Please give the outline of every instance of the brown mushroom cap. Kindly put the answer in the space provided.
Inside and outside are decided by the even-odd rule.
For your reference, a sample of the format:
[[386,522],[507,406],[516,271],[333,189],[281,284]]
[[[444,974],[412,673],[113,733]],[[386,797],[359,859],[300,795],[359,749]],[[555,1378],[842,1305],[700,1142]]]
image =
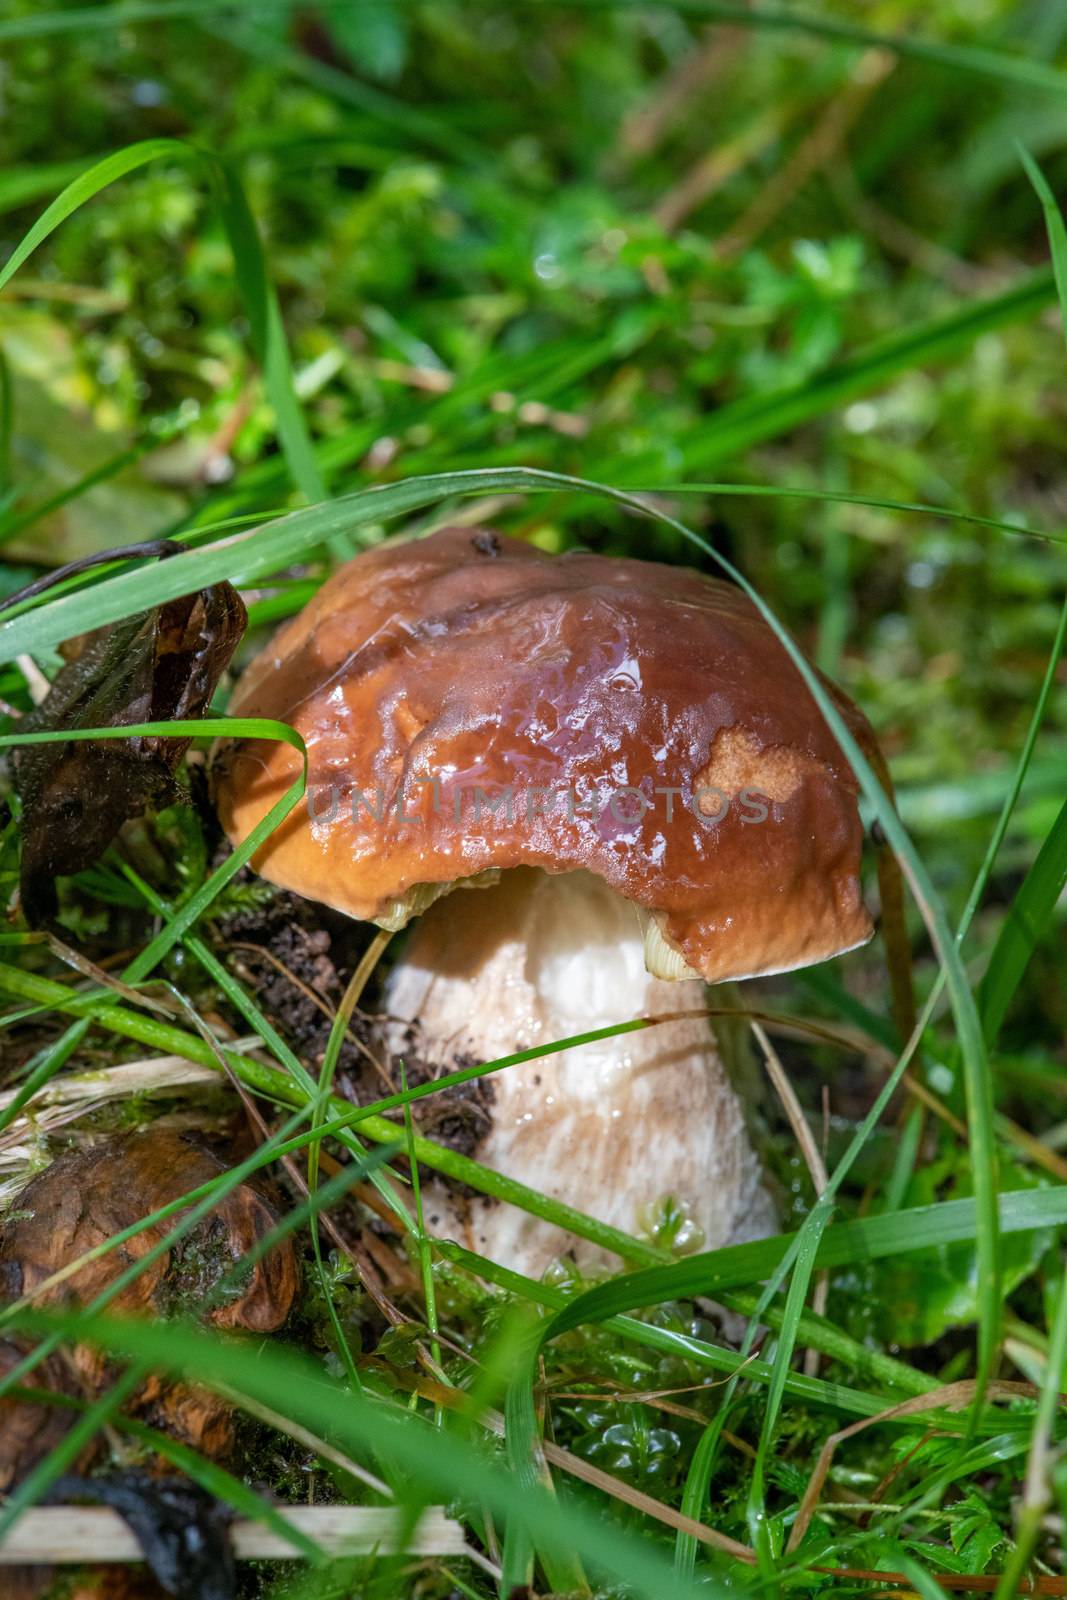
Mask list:
[[[751,602],[737,588],[687,569],[579,552],[555,556],[484,530],[465,528],[371,550],[346,563],[250,665],[235,690],[231,712],[283,719],[301,732],[309,752],[308,797],[260,849],[255,867],[277,884],[362,919],[397,926],[459,882],[525,864],[555,873],[588,869],[646,912],[692,971],[714,981],[805,966],[865,942],[872,930],[858,882],[862,834],[855,779],[799,672]],[[248,741],[223,746],[215,763],[217,807],[231,841],[242,842],[300,773],[300,757],[282,742]],[[838,690],[826,685],[857,738],[869,749],[875,741],[866,719]]]

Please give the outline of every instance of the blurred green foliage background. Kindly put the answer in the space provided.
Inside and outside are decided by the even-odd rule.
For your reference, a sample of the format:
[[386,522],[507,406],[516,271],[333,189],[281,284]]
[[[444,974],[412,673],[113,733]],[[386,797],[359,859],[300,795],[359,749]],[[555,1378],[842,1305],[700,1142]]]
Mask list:
[[[956,338],[945,360],[914,363],[830,406],[816,392],[824,369],[1013,288],[1047,258],[1040,209],[1018,162],[1016,139],[1041,157],[1055,183],[1067,131],[1064,99],[958,69],[791,32],[703,23],[670,7],[370,1],[321,8],[276,4],[13,39],[4,44],[0,249],[9,251],[46,199],[86,161],[140,137],[185,137],[240,160],[279,294],[330,490],[438,468],[520,461],[641,487],[718,478],[943,504],[1056,532],[1064,514],[1062,349],[1049,303]],[[26,562],[144,535],[207,503],[212,517],[283,505],[290,494],[236,301],[230,259],[208,195],[188,167],[161,161],[74,215],[2,297],[0,323],[16,389],[10,520],[156,427],[178,432],[128,473],[18,534],[9,549]],[[1055,626],[1064,554],[1050,544],[858,506],[710,498],[685,501],[688,515],[743,565],[818,659],[859,695],[883,733],[918,826],[985,810],[1006,756],[1017,747]],[[863,24],[1055,59],[1067,19],[1057,3],[892,3],[864,7]],[[508,519],[541,537],[648,550],[663,538],[580,505],[532,506]],[[757,412],[779,391],[793,391],[810,417],[761,426]],[[970,878],[966,824],[941,865],[947,885]],[[1063,785],[1052,729],[1037,774],[1051,792]],[[14,3],[9,23],[39,21],[41,7]],[[852,7],[817,5],[814,14],[855,21]],[[1062,691],[1049,721],[1064,728]]]
[[[1067,407],[1063,340],[1040,205],[1020,163],[1019,143],[1037,157],[1057,194],[1067,189],[1067,12],[1058,0],[870,0],[862,28],[950,47],[945,60],[834,35],[862,20],[845,0],[770,13],[811,27],[708,18],[702,5],[467,0],[351,0],[351,4],[109,5],[85,14],[10,0],[0,20],[0,261],[9,255],[49,199],[91,161],[139,138],[186,138],[237,163],[262,235],[323,477],[330,494],[425,472],[522,463],[652,492],[740,566],[808,650],[868,711],[889,754],[903,814],[953,915],[962,911],[1025,733],[1058,623],[1067,569]],[[164,158],[76,211],[0,295],[0,334],[11,406],[3,447],[0,583],[8,593],[46,564],[166,531],[299,504],[281,456],[212,196],[192,166]],[[1057,1152],[1067,1147],[1067,1009],[1061,908],[1012,1007],[995,1064],[998,1105]],[[921,1273],[890,1264],[857,1272],[830,1307],[858,1337],[931,1345],[974,1312],[963,1248]],[[965,955],[978,978],[1012,897],[1067,794],[1067,673],[1061,665],[1027,785]],[[681,539],[576,494],[461,504],[459,509],[556,549],[570,543],[693,562]],[[574,1448],[656,1490],[671,1478],[672,1435],[653,1432],[642,1406],[604,1418],[594,1405],[574,1407]],[[949,1142],[911,1181],[910,1204],[968,1193],[967,1152]],[[869,1078],[835,1069],[830,1151],[869,1102]],[[881,949],[852,956],[841,982],[885,1012]],[[1034,537],[856,502],[923,502],[1031,528]],[[783,981],[791,1002],[842,1015],[836,976]],[[677,486],[715,481],[844,497],[681,494]],[[928,1086],[959,1116],[964,1092],[948,1058],[928,1065]],[[1050,1240],[1027,1237],[1008,1254],[1011,1284],[1031,1273]],[[1000,1536],[980,1503],[974,1536],[970,1570],[983,1570]],[[893,1155],[891,1133],[872,1140],[856,1176],[884,1176]],[[825,1063],[807,1044],[790,1061],[816,1101]],[[301,595],[299,572],[262,609],[276,616]],[[934,974],[915,918],[921,985]],[[951,1376],[953,1350],[940,1347],[937,1371]],[[1022,1309],[1041,1322],[1038,1290]],[[1021,1165],[1002,1186],[1032,1181]],[[993,1494],[1003,1524],[1009,1491]]]

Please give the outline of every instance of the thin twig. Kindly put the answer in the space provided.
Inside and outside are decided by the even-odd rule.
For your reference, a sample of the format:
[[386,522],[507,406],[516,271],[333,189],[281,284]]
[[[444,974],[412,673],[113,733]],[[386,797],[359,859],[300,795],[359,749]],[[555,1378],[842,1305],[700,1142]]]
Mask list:
[[[829,1436],[825,1442],[811,1474],[786,1547],[787,1554],[794,1552],[803,1540],[818,1504],[821,1491],[838,1445],[868,1428],[889,1420],[920,1414],[935,1409],[962,1409],[972,1403],[978,1390],[976,1380],[969,1379],[946,1385],[892,1406],[874,1416],[862,1418]],[[990,1380],[982,1388],[983,1398],[1009,1400],[1038,1397],[1039,1392],[1033,1384]],[[1067,1402],[1067,1396],[1061,1396],[1061,1401]]]
[[[143,1548],[123,1517],[109,1507],[66,1506],[36,1507],[25,1512],[0,1545],[0,1565],[138,1563],[144,1560]],[[405,1514],[395,1507],[326,1506],[276,1507],[276,1515],[323,1548],[336,1555],[367,1553],[389,1548],[391,1534],[404,1529]],[[448,1517],[443,1507],[427,1507],[405,1543],[405,1554],[424,1555],[470,1556],[463,1525]],[[257,1520],[238,1518],[229,1533],[236,1560],[292,1560],[298,1553],[279,1531]]]
[[849,130],[875,90],[896,65],[896,56],[880,48],[865,51],[855,66],[850,83],[833,99],[816,125],[772,179],[761,188],[756,198],[732,229],[717,241],[717,252],[721,258],[728,259],[744,252],[771,224],[780,211],[815,174],[830,166]]

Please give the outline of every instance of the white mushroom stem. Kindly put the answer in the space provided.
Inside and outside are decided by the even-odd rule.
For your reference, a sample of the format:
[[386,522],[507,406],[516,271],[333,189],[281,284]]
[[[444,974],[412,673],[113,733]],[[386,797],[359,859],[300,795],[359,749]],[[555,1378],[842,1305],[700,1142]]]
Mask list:
[[[773,1214],[736,1094],[724,1070],[708,1016],[700,1013],[503,1069],[492,1077],[492,1125],[475,1152],[478,1161],[630,1234],[649,1237],[674,1207],[685,1217],[677,1244],[709,1249],[771,1231]],[[707,991],[700,980],[664,981],[645,969],[643,932],[636,909],[595,876],[581,871],[555,877],[533,869],[514,869],[491,888],[451,895],[431,907],[416,924],[386,992],[393,1054],[418,1056],[442,1073],[640,1017],[679,1012],[704,1012]],[[530,1276],[539,1277],[555,1259],[570,1250],[584,1268],[612,1259],[596,1247],[510,1205],[458,1195],[435,1182],[423,1197],[430,1230]]]

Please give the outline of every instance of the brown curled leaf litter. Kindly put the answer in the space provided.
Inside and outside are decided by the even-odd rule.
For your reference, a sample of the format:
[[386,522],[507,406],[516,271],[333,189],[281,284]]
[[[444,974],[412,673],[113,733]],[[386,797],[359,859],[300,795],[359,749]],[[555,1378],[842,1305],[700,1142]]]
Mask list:
[[[186,1136],[158,1125],[145,1131],[101,1140],[88,1149],[62,1154],[20,1194],[18,1207],[0,1229],[0,1291],[6,1303],[31,1295],[40,1307],[84,1305],[110,1287],[132,1262],[141,1261],[175,1224],[175,1217],[151,1226],[55,1285],[45,1286],[51,1276],[145,1216],[226,1171],[222,1161]],[[114,1297],[108,1313],[121,1316],[197,1315],[214,1327],[260,1334],[275,1332],[286,1321],[297,1292],[300,1273],[291,1240],[282,1240],[247,1270],[231,1270],[275,1226],[279,1215],[267,1191],[244,1182],[232,1190],[173,1247],[164,1252]],[[232,1409],[217,1396],[152,1375],[135,1395],[130,1408],[143,1420],[217,1460],[231,1453]],[[22,1401],[1,1401],[0,1408],[0,1487],[23,1477],[37,1458],[38,1438],[30,1432]],[[103,1392],[113,1375],[105,1357],[97,1351],[77,1345],[70,1364],[75,1391],[90,1399]],[[36,1378],[37,1385],[67,1393],[62,1375],[51,1367]]]
[[[65,1406],[32,1400],[31,1390],[45,1391],[58,1396],[77,1398],[78,1386],[73,1374],[60,1354],[54,1353],[43,1360],[18,1386],[22,1393],[0,1399],[0,1493],[6,1494],[59,1444],[70,1425],[72,1414]],[[20,1335],[0,1338],[0,1377],[5,1379],[33,1348],[33,1341]]]
[[[63,646],[64,663],[43,702],[19,721],[20,733],[39,733],[197,718],[203,713],[246,627],[247,615],[239,594],[225,581],[83,635]],[[60,742],[23,747],[16,752],[13,771],[23,806],[20,895],[23,912],[31,926],[43,926],[53,920],[57,906],[55,878],[85,870],[103,854],[124,823],[153,804],[168,803],[182,796],[174,774],[191,741],[187,738],[139,737],[127,740]],[[180,548],[163,546],[157,553],[165,556]],[[49,582],[71,571],[63,568]]]

